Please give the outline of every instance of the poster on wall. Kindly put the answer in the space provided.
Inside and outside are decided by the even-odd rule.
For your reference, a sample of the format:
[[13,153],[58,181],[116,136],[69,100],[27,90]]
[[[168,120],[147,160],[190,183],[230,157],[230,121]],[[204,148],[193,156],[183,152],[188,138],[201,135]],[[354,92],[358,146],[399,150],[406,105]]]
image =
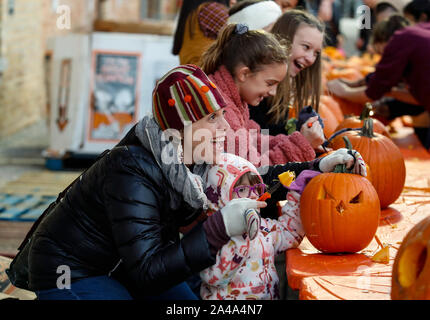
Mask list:
[[88,92],[86,98],[85,116],[82,122],[86,124],[83,137],[84,142],[79,152],[84,153],[98,154],[107,149],[112,149],[143,116],[152,114],[152,91],[154,87],[155,80],[161,77],[171,68],[179,64],[178,57],[171,54],[172,37],[141,34],[109,33],[96,32],[91,35],[90,66],[86,72],[88,81]]
[[88,134],[87,139],[90,142],[109,142],[114,143],[118,142],[137,121],[139,114],[139,109],[140,61],[141,57],[140,53],[124,52],[101,51],[95,50],[93,52],[92,75],[90,91],[89,116]]

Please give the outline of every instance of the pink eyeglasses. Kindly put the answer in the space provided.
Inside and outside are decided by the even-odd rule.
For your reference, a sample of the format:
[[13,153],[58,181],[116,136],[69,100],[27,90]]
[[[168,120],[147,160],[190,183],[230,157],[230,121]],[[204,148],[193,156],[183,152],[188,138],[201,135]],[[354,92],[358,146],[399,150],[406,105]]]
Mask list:
[[238,186],[233,189],[233,192],[235,192],[239,198],[250,198],[251,196],[251,192],[253,192],[259,197],[264,194],[266,187],[267,186],[263,183],[259,183],[261,184],[256,184],[252,186],[248,185],[244,185]]

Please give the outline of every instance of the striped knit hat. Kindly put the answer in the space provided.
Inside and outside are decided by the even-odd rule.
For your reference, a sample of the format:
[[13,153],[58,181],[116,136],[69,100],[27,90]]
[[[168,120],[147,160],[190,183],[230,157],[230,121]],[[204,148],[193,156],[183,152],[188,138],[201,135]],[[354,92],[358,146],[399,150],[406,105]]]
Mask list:
[[188,64],[176,67],[170,71],[158,81],[153,92],[153,115],[163,131],[170,128],[180,130],[184,128],[185,121],[189,121],[193,123],[214,112],[226,106],[225,101],[213,82],[211,82],[205,73],[197,66]]

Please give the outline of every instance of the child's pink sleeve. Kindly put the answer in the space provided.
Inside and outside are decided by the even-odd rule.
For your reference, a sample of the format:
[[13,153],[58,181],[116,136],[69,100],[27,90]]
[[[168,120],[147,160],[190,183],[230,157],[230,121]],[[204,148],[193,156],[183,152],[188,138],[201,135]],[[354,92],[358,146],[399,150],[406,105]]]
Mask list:
[[203,282],[211,286],[226,286],[230,283],[236,272],[244,263],[248,254],[249,248],[249,238],[245,241],[235,241],[235,239],[239,237],[234,237],[218,251],[216,257],[216,263],[212,266],[200,272],[200,276]]
[[284,164],[288,162],[301,162],[315,160],[315,152],[310,144],[302,134],[297,132],[287,136],[282,134],[272,136],[261,133],[261,128],[257,123],[252,120],[243,119],[240,114],[235,113],[232,109],[227,109],[225,117],[231,128],[228,132],[225,147],[226,152],[233,153],[246,159],[258,167],[264,165]]
[[300,217],[300,194],[294,191],[289,191],[287,195],[287,202],[282,209],[282,215],[276,220],[270,219],[266,219],[272,232],[273,243],[276,254],[280,254],[288,249],[297,247],[301,242],[304,236],[304,232]]

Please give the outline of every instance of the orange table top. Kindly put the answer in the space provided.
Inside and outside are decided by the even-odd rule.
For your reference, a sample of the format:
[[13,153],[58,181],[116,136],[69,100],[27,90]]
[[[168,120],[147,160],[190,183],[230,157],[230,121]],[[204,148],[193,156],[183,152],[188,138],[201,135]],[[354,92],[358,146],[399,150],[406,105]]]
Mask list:
[[356,254],[322,254],[310,244],[306,237],[298,248],[288,250],[286,254],[286,269],[288,284],[293,290],[299,290],[299,299],[338,300],[375,300],[390,299],[392,265],[403,238],[414,225],[430,214],[430,154],[421,145],[411,128],[399,128],[397,133],[392,136],[393,141],[398,145],[405,158],[406,172],[406,180],[404,189],[399,199],[388,208],[382,211],[377,236],[384,245],[389,245],[390,258],[388,264],[372,262],[371,258],[380,248],[374,238],[367,248]]

